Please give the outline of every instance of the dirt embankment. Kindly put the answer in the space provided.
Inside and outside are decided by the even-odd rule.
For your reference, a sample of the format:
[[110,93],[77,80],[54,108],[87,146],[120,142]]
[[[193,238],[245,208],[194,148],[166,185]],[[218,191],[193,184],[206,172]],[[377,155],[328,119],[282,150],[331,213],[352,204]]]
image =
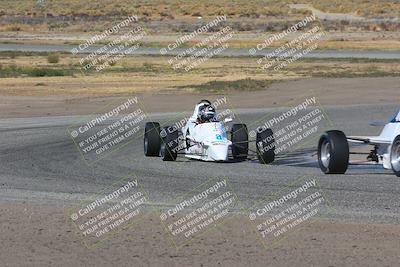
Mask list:
[[[225,95],[233,108],[263,108],[284,106],[292,100],[304,96],[317,96],[322,105],[388,104],[387,103],[400,103],[400,79],[396,77],[386,77],[384,78],[315,78],[298,80],[275,83],[265,90],[246,92],[237,91],[216,93],[205,92],[165,91],[154,91],[138,94],[141,103],[146,112],[167,112],[191,110],[193,105],[199,99],[208,98],[213,99]],[[66,115],[79,115],[90,114],[110,103],[116,98],[132,96],[133,93],[107,97],[77,96],[40,96],[36,97],[30,96],[1,96],[0,101],[0,113],[2,118],[11,117],[49,116]]]
[[221,226],[216,227],[179,250],[174,247],[160,223],[158,216],[152,213],[142,215],[141,222],[119,232],[116,236],[104,241],[99,246],[88,250],[82,243],[64,208],[23,204],[4,204],[0,206],[1,237],[0,254],[4,266],[190,266],[338,266],[397,266],[399,259],[398,255],[400,232],[400,226],[388,225],[361,225],[320,222],[316,221],[308,223],[285,239],[278,246],[269,249],[263,246],[257,234],[245,216],[237,215],[231,217]]

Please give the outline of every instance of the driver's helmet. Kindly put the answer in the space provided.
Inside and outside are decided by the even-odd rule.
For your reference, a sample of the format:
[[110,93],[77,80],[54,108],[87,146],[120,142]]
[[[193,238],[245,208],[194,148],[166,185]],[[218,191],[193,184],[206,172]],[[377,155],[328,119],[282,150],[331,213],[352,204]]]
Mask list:
[[215,110],[213,106],[212,108],[212,105],[208,103],[204,103],[203,105],[199,107],[198,115],[198,119],[202,122],[209,122],[215,119]]

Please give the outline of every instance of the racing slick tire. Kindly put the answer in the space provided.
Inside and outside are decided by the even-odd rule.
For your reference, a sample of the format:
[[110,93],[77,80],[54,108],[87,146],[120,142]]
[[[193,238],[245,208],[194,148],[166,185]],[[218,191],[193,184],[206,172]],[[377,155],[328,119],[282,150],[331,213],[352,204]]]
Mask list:
[[175,161],[177,157],[178,143],[179,133],[178,135],[178,130],[168,126],[164,127],[160,134],[162,138],[161,144],[160,155],[163,161]]
[[335,130],[331,130],[324,133],[320,138],[318,145],[318,161],[320,169],[326,174],[344,174],[347,170],[349,163],[349,147],[347,139],[345,135],[342,131]]
[[232,127],[231,131],[232,151],[232,155],[234,159],[246,159],[248,155],[248,130],[246,124],[233,124]]
[[145,156],[159,156],[161,145],[160,128],[160,124],[157,122],[148,122],[145,124],[144,143],[144,152]]
[[394,140],[391,146],[390,156],[390,160],[393,172],[394,172],[397,177],[400,177],[400,135],[398,135]]
[[257,131],[256,138],[256,148],[257,156],[261,164],[268,164],[272,163],[275,159],[275,142],[274,135],[272,129],[268,128],[261,131]]

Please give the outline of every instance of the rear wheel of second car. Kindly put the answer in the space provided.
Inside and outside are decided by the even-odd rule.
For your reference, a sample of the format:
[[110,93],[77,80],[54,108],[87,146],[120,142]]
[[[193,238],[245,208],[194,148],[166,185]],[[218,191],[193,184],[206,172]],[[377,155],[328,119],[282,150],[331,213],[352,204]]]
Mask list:
[[160,131],[160,124],[157,122],[148,122],[145,124],[144,143],[144,152],[145,156],[159,156],[161,144]]
[[175,161],[177,157],[179,141],[179,137],[178,130],[168,126],[169,127],[164,127],[160,134],[162,138],[161,145],[160,154],[163,161]]
[[234,159],[246,159],[248,155],[248,130],[246,124],[233,124],[232,127],[231,131],[232,151],[232,155]]
[[261,164],[267,164],[272,163],[275,159],[275,142],[274,135],[272,129],[269,128],[261,130],[258,130],[256,136],[256,146],[257,156]]

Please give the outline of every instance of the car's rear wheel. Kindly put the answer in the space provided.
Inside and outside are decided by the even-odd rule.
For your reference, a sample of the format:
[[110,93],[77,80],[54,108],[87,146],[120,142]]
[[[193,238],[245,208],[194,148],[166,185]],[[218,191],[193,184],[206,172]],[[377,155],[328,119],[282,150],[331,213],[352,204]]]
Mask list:
[[232,151],[232,155],[234,159],[246,159],[248,155],[248,130],[246,125],[244,124],[233,124],[232,127],[231,131]]
[[257,156],[261,164],[267,164],[272,163],[275,159],[275,142],[274,135],[272,129],[268,128],[257,132],[256,139],[256,146]]
[[400,135],[398,135],[394,140],[391,147],[390,159],[391,163],[392,169],[396,175],[396,176],[400,177]]
[[178,130],[168,126],[169,127],[164,127],[161,133],[162,138],[160,154],[163,161],[175,161],[177,157],[178,150],[179,138]]
[[160,124],[157,122],[148,122],[145,124],[144,143],[144,152],[145,156],[159,156],[161,146],[160,129]]
[[328,131],[321,136],[319,141],[318,148],[318,160],[320,168],[325,174],[344,174],[347,170],[349,162],[349,147],[347,139],[344,133],[336,130],[331,130],[333,131]]

